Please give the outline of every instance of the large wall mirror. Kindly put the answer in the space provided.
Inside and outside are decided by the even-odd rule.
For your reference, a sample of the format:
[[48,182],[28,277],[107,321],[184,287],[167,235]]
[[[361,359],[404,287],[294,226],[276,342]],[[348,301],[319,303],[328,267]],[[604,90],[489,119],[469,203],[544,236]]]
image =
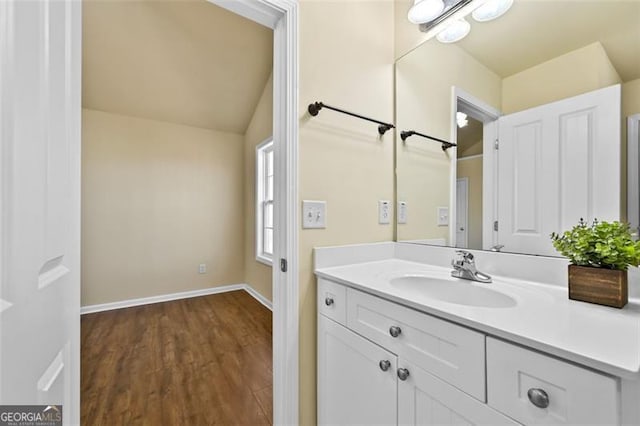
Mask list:
[[[640,1],[541,1],[515,0],[511,9],[497,20],[482,23],[473,21],[470,34],[458,43],[444,44],[432,38],[396,61],[396,123],[399,129],[396,144],[397,199],[399,207],[398,241],[551,256],[557,255],[550,242],[550,233],[566,230],[583,218],[587,220],[628,220],[637,227],[638,125],[640,118]],[[411,130],[458,144],[453,148],[417,135],[400,139],[402,131]],[[627,161],[631,183],[627,186]]]

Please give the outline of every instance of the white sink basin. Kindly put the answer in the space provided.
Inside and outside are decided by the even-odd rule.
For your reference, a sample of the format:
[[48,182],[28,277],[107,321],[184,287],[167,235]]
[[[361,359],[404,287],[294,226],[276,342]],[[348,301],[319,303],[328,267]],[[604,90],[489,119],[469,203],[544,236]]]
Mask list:
[[417,276],[409,275],[391,279],[390,284],[401,290],[413,293],[417,297],[426,297],[454,304],[478,307],[501,308],[507,308],[516,306],[516,300],[510,296],[500,292],[490,289],[491,284],[478,284],[471,281],[455,279],[456,278],[446,279],[415,275]]

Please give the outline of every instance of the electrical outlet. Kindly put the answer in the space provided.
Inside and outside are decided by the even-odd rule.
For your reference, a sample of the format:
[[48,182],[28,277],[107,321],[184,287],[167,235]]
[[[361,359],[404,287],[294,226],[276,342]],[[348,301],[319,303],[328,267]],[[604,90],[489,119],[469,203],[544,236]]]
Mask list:
[[199,274],[205,274],[207,272],[207,268],[206,264],[199,264],[199,266],[198,270]]
[[302,216],[303,229],[322,229],[326,228],[326,201],[319,201],[303,200]]
[[449,208],[447,207],[438,207],[437,210],[437,226],[448,226],[449,224]]
[[406,224],[407,222],[407,213],[408,215],[407,208],[407,202],[403,201],[399,201],[398,204],[398,224]]
[[389,224],[390,222],[390,218],[391,214],[390,210],[391,206],[390,202],[386,200],[381,200],[377,202],[379,203],[378,204],[379,224]]

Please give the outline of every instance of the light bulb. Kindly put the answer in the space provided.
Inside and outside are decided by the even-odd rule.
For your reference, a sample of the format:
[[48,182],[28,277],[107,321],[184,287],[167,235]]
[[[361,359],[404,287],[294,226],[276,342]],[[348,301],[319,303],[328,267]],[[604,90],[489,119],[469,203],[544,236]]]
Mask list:
[[460,128],[462,128],[468,125],[468,123],[467,114],[466,114],[462,112],[457,112],[456,114],[456,118],[457,126]]
[[453,43],[458,41],[465,37],[470,31],[470,25],[465,19],[461,19],[455,21],[450,24],[440,32],[436,36],[437,40],[443,43]]
[[413,5],[408,12],[408,20],[414,24],[420,24],[432,21],[434,19],[440,15],[444,9],[444,4],[443,0],[415,0]]
[[476,21],[480,22],[484,22],[492,20],[497,18],[504,14],[513,5],[513,0],[489,0],[472,12],[472,16]]

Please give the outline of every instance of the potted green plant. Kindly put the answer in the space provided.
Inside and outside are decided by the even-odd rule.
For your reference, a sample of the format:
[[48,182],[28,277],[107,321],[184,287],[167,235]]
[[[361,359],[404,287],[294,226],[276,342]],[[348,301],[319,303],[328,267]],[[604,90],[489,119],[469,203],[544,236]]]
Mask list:
[[551,233],[552,244],[558,252],[570,260],[568,275],[570,299],[577,300],[620,308],[626,305],[628,301],[627,271],[629,266],[638,266],[640,262],[640,242],[635,241],[628,224],[619,222],[594,221],[590,226],[581,218],[579,224],[562,234]]

